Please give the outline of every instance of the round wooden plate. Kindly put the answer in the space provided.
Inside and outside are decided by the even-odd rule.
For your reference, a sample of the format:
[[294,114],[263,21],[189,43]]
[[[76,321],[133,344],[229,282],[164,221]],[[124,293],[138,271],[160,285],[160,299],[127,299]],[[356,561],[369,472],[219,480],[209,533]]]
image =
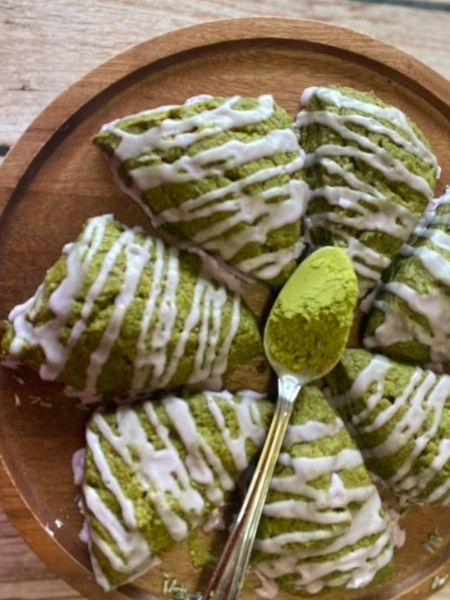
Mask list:
[[[157,105],[181,102],[191,96],[205,92],[218,95],[271,93],[294,116],[298,110],[298,95],[307,86],[334,82],[376,92],[385,100],[401,108],[418,123],[432,143],[443,169],[439,193],[450,179],[450,84],[419,62],[397,50],[359,33],[313,21],[257,18],[209,23],[171,33],[138,45],[102,65],[64,93],[38,117],[7,157],[0,171],[0,318],[5,318],[11,308],[31,296],[47,268],[56,259],[63,244],[75,238],[87,217],[111,212],[128,224],[146,224],[146,219],[131,201],[125,200],[112,181],[111,176],[90,138],[105,121]],[[90,599],[105,598],[93,580],[85,547],[77,538],[81,522],[74,500],[77,491],[72,482],[71,454],[83,444],[83,427],[88,414],[78,409],[73,401],[62,396],[58,387],[41,382],[30,374],[0,369],[0,449],[5,469],[0,478],[2,505],[24,538],[57,574]],[[404,517],[408,543],[396,555],[396,576],[383,586],[350,594],[354,598],[427,598],[436,582],[450,570],[450,510],[418,507]],[[202,585],[202,577],[191,565],[183,546],[163,560],[164,569],[191,589]],[[106,596],[111,599],[162,597],[161,574],[158,568],[155,573]],[[436,527],[444,543],[431,555],[421,545]],[[256,597],[251,585],[242,597]],[[332,593],[332,599],[348,597]],[[291,597],[280,593],[280,600]]]

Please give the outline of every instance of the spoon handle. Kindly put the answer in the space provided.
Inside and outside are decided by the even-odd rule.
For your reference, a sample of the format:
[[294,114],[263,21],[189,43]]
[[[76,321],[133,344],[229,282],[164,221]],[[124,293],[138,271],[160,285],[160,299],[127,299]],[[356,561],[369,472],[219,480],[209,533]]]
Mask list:
[[301,388],[301,384],[296,378],[286,375],[278,378],[278,398],[273,419],[257,465],[244,501],[204,596],[204,600],[233,600],[237,598],[244,581],[251,552],[267,494],[296,398]]

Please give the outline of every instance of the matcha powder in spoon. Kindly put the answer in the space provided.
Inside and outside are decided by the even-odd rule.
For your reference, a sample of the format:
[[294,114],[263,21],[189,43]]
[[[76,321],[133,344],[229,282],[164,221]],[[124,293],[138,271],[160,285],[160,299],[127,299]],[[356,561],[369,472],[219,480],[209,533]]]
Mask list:
[[270,359],[291,373],[305,375],[330,370],[339,359],[347,343],[358,296],[357,279],[351,261],[344,250],[336,247],[323,247],[310,255],[297,269],[282,289],[272,309],[265,333],[265,349]]

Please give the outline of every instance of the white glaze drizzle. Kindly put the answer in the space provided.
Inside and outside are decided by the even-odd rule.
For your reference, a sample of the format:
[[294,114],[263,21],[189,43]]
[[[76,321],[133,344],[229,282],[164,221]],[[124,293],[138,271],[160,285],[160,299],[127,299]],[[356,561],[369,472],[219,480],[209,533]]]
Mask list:
[[[345,227],[363,231],[380,231],[400,241],[407,240],[418,220],[406,207],[393,201],[380,190],[348,171],[335,160],[341,156],[360,160],[381,174],[389,181],[404,183],[430,200],[433,192],[429,184],[424,178],[409,170],[405,164],[391,155],[387,150],[371,141],[367,136],[353,130],[350,126],[358,126],[369,132],[386,136],[395,144],[422,161],[438,169],[436,158],[420,139],[402,112],[392,107],[382,107],[369,102],[363,102],[347,95],[341,91],[323,87],[316,87],[305,90],[300,101],[303,107],[315,97],[333,110],[304,110],[299,113],[296,123],[301,135],[302,128],[312,124],[322,125],[331,129],[348,142],[348,146],[328,144],[320,146],[312,153],[305,156],[305,167],[319,164],[329,174],[341,177],[347,186],[324,186],[310,191],[310,198],[325,198],[330,210],[307,216],[306,223],[308,229],[323,227],[334,236],[343,240],[360,278],[360,293],[362,297],[380,280],[380,272],[390,264],[392,258],[381,255],[357,239],[355,234],[351,234]],[[338,110],[350,110],[349,114],[340,114]],[[389,128],[383,120],[393,124]]]
[[88,429],[86,433],[86,442],[92,454],[95,465],[105,485],[116,499],[120,507],[121,513],[124,523],[128,528],[133,529],[137,527],[137,523],[132,500],[126,496],[118,481],[112,472],[106,457],[103,452],[101,446],[101,441],[98,435]]
[[[254,282],[254,277],[241,271],[224,262],[218,256],[214,257],[206,252],[200,247],[188,240],[183,240],[175,237],[164,230],[160,230],[159,234],[162,239],[169,244],[179,249],[199,256],[206,270],[231,290],[242,295],[244,281]],[[118,175],[117,170],[120,166],[120,162],[117,157],[104,154],[105,160],[111,170],[113,178],[116,183],[123,192],[131,197],[140,207],[153,223],[154,216],[146,203],[142,200],[140,191],[135,184],[127,185]]]
[[[224,100],[224,102],[215,108],[206,110],[189,117],[178,119],[165,118],[159,126],[150,128],[141,134],[129,133],[117,127],[122,119],[118,119],[102,127],[102,131],[111,131],[121,140],[116,152],[121,160],[139,157],[142,153],[147,152],[152,148],[167,150],[171,148],[186,148],[204,138],[233,128],[256,124],[271,117],[274,104],[272,95],[263,95],[258,98],[258,107],[253,109],[239,110],[232,108],[241,100],[238,95]],[[159,107],[138,114],[143,117],[156,114],[177,106]],[[194,100],[198,103],[205,99],[211,99],[211,96],[199,96],[188,99],[185,104],[192,105]]]
[[[359,587],[370,582],[378,570],[391,560],[393,552],[390,525],[387,515],[383,511],[377,489],[371,484],[348,489],[339,475],[339,471],[363,465],[361,453],[351,448],[345,448],[335,455],[314,457],[294,456],[285,451],[280,455],[279,464],[292,469],[293,475],[274,477],[271,484],[271,490],[292,493],[293,498],[267,503],[263,512],[264,518],[285,519],[297,519],[317,525],[314,529],[292,531],[256,540],[255,547],[269,557],[257,563],[255,567],[257,573],[263,580],[277,582],[278,577],[290,575],[290,585],[309,593],[317,593],[327,586]],[[290,425],[283,446],[288,449],[292,444],[314,442],[337,435],[344,426],[340,418],[333,423],[309,421],[301,425]],[[329,489],[318,489],[307,483],[322,475],[330,475]],[[356,544],[369,535],[378,535],[375,543],[366,547],[354,548]],[[319,549],[310,546],[315,540],[330,541]],[[348,552],[338,559],[332,554],[348,548]],[[304,547],[293,548],[292,544],[300,544]],[[276,589],[270,586],[270,594]]]
[[258,596],[266,600],[270,600],[275,599],[279,591],[279,587],[273,580],[263,576],[260,572],[256,570],[255,573],[260,582],[260,587],[256,588],[255,591]]
[[[417,341],[429,348],[431,361],[437,363],[450,360],[450,294],[448,289],[450,285],[450,234],[439,228],[447,225],[447,215],[439,214],[439,207],[450,204],[450,189],[446,193],[433,203],[433,211],[421,225],[413,232],[418,239],[414,246],[404,246],[401,261],[419,259],[422,265],[435,282],[435,286],[428,292],[416,289],[414,282],[409,285],[393,277],[391,281],[381,286],[382,297],[375,300],[374,307],[383,312],[383,322],[377,327],[372,336],[366,336],[363,344],[367,347],[385,347],[404,341]],[[387,300],[391,295],[399,299],[427,322],[428,328],[409,317],[402,309],[402,304],[396,306]]]
[[[314,594],[322,590],[325,586],[329,587],[340,586],[351,588],[361,587],[370,583],[376,573],[392,559],[393,552],[390,526],[386,517],[381,515],[381,503],[377,490],[372,486],[372,493],[356,513],[352,523],[346,531],[337,535],[335,542],[320,550],[314,550],[310,548],[306,550],[286,550],[285,554],[275,555],[267,560],[260,562],[257,566],[257,570],[265,577],[276,580],[283,575],[297,575],[294,586],[300,590],[305,590],[309,593]],[[374,543],[365,547],[351,548],[365,537],[377,533],[378,537]],[[344,548],[349,548],[348,553],[337,559],[331,555]],[[340,574],[330,579],[329,575],[336,572]],[[330,555],[330,560],[326,559],[326,555]],[[314,561],[315,556],[321,560]]]
[[291,458],[289,454],[285,453],[280,454],[279,463],[293,468],[294,474],[290,476],[277,478],[273,478],[271,486],[274,490],[290,493],[294,493],[302,485],[310,480],[334,470],[339,470],[346,467],[351,468],[361,464],[361,459],[359,451],[355,449],[344,449],[339,454],[332,456],[324,456],[316,458],[303,457]]
[[141,569],[143,564],[146,565],[151,557],[146,541],[137,529],[131,529],[123,526],[119,520],[104,503],[94,488],[84,485],[83,496],[86,508],[99,522],[108,532],[117,546],[124,559],[104,540],[90,527],[89,534],[90,543],[96,546],[108,560],[114,570],[125,573],[131,570]]
[[337,417],[335,421],[331,423],[326,423],[314,421],[308,421],[300,425],[291,424],[289,427],[284,439],[284,446],[289,448],[292,444],[309,442],[337,435],[341,431],[344,426],[343,420]]
[[[246,448],[246,444],[249,439],[258,447],[264,434],[264,430],[261,425],[260,416],[257,411],[252,411],[253,400],[259,396],[247,396],[237,403],[234,409],[239,429],[238,435],[234,437],[227,426],[225,417],[219,405],[215,399],[215,395],[209,392],[205,392],[208,409],[214,418],[217,428],[220,432],[228,450],[232,456],[235,464],[239,470],[243,470],[248,466],[248,462]],[[229,402],[233,402],[233,396],[224,390],[220,395],[227,398]],[[239,434],[242,430],[246,432],[245,437]]]
[[[84,322],[89,317],[88,302],[90,290],[80,319],[73,328],[71,337],[66,345],[62,344],[59,339],[59,332],[66,324],[71,314],[73,298],[80,292],[85,275],[90,267],[103,238],[107,224],[112,221],[112,215],[105,215],[100,218],[90,220],[85,229],[79,243],[65,246],[64,251],[67,256],[66,266],[67,274],[65,278],[51,296],[48,302],[54,317],[39,327],[34,327],[32,321],[37,315],[42,305],[43,285],[39,286],[35,295],[25,303],[14,308],[9,315],[9,319],[13,324],[15,334],[10,347],[11,356],[19,356],[24,345],[37,345],[41,347],[45,355],[45,361],[40,369],[40,376],[44,379],[55,379],[64,367],[70,355],[71,350],[81,334]],[[105,257],[105,262],[108,266],[114,259],[117,249],[117,245],[113,245],[111,253]]]
[[[107,506],[99,493],[84,480],[82,486],[84,503],[89,521],[91,515],[97,519],[112,538],[119,549],[120,555],[89,526],[89,537],[92,557],[93,547],[97,547],[115,570],[133,577],[144,568],[148,568],[152,555],[147,543],[141,532],[133,502],[122,487],[108,460],[108,445],[132,472],[137,484],[143,489],[171,537],[176,541],[184,540],[190,528],[199,524],[201,519],[207,518],[205,496],[212,505],[220,506],[223,500],[223,493],[231,489],[234,483],[221,460],[201,433],[186,401],[174,396],[168,396],[160,402],[184,449],[185,456],[181,456],[174,443],[175,436],[161,421],[152,402],[145,402],[139,415],[132,406],[120,406],[108,419],[99,411],[95,413],[86,434],[87,448],[103,484],[117,500],[120,511],[117,515]],[[265,432],[255,400],[262,397],[250,391],[243,391],[236,398],[227,392],[216,394],[208,393],[205,401],[209,410],[223,426],[217,430],[217,435],[222,436],[238,471],[248,465],[246,442],[250,439],[256,447],[262,444]],[[232,439],[221,406],[234,413],[238,427],[236,439]],[[107,576],[97,562],[93,565],[99,583],[107,590],[110,586]],[[143,424],[147,418],[146,427],[154,431],[160,445],[156,448],[149,439]]]
[[149,353],[147,346],[146,340],[154,315],[158,298],[163,294],[163,284],[162,282],[164,267],[170,268],[171,262],[171,258],[176,250],[172,250],[168,260],[165,262],[165,250],[163,242],[157,238],[155,241],[155,255],[153,265],[153,276],[152,281],[142,317],[134,362],[134,372],[132,384],[132,389],[141,389],[145,386],[151,367],[153,358]]
[[[321,162],[322,157],[345,157],[357,159],[363,161],[371,168],[378,171],[387,179],[391,181],[404,183],[416,191],[422,194],[429,200],[432,198],[433,190],[424,178],[409,171],[400,160],[391,158],[391,164],[387,165],[385,159],[370,152],[365,152],[352,146],[342,146],[329,144],[325,144],[317,148],[312,154],[305,157],[305,168]],[[305,113],[314,115],[316,113]]]
[[85,466],[85,448],[80,448],[73,454],[72,461],[72,468],[73,478],[74,484],[80,486],[83,481]]
[[[407,501],[436,501],[443,495],[435,489],[430,493],[425,492],[427,486],[432,480],[445,466],[450,458],[450,440],[442,439],[430,465],[416,472],[415,466],[421,455],[438,432],[445,404],[450,393],[450,377],[445,375],[438,376],[432,372],[418,368],[413,369],[408,382],[400,394],[380,411],[379,403],[385,396],[385,383],[391,369],[395,363],[381,356],[373,356],[369,363],[355,378],[350,389],[345,393],[332,399],[333,405],[340,407],[348,404],[352,412],[351,423],[365,449],[363,453],[369,457],[387,460],[391,457],[396,456],[407,444],[411,444],[411,450],[394,474],[385,481],[395,492]],[[377,444],[370,441],[370,434],[376,434],[394,418],[402,408],[404,412],[397,421],[387,437]],[[355,405],[364,399],[367,406],[355,413]],[[375,386],[376,392],[369,392]],[[371,467],[376,470],[376,466]]]
[[236,267],[245,272],[249,272],[253,273],[255,277],[264,280],[274,279],[279,273],[279,269],[277,265],[281,262],[286,264],[291,260],[292,252],[296,257],[300,256],[305,247],[304,241],[299,241],[293,246],[293,250],[289,247],[278,250],[272,252],[268,252],[259,256],[245,259],[237,263]]
[[[400,205],[390,202],[380,194],[370,194],[350,189],[340,186],[330,186],[326,185],[311,191],[310,198],[325,197],[330,205],[357,212],[353,217],[345,214],[338,215],[334,212],[313,214],[309,216],[311,226],[323,225],[328,220],[332,222],[362,230],[370,229],[374,230],[379,229],[401,240],[406,240],[408,236],[408,231],[415,221],[410,212]],[[359,204],[359,199],[373,207],[376,210],[371,210],[363,204]]]
[[[112,216],[108,215],[90,220],[78,242],[65,246],[67,274],[48,300],[53,317],[41,326],[34,327],[32,321],[42,307],[42,285],[28,302],[13,309],[9,316],[15,332],[10,349],[12,357],[19,357],[25,344],[38,345],[43,349],[45,359],[40,369],[42,379],[57,379],[87,327],[97,301],[104,289],[112,270],[120,259],[125,263],[121,271],[121,289],[114,301],[113,309],[105,323],[99,343],[90,356],[86,372],[85,388],[79,395],[96,397],[97,383],[119,337],[126,314],[136,300],[137,292],[146,269],[152,268],[152,275],[137,336],[131,386],[133,390],[160,389],[167,386],[175,374],[184,355],[188,337],[195,335],[198,339],[194,364],[187,383],[192,386],[209,385],[211,390],[219,388],[227,366],[229,353],[240,324],[241,296],[230,292],[216,281],[204,269],[199,275],[195,285],[192,303],[187,317],[181,323],[177,297],[183,276],[178,249],[171,247],[167,248],[161,240],[136,238],[141,230],[124,228],[115,239],[105,246],[106,235],[111,235]],[[75,300],[79,298],[102,243],[104,248],[96,277],[86,293],[78,318],[72,326],[65,344],[61,339],[61,332],[68,326]],[[169,354],[168,349],[175,328],[180,333],[176,347]],[[230,316],[226,321],[222,314],[230,306]]]
[[177,316],[177,290],[180,280],[180,272],[178,258],[178,252],[174,249],[170,247],[169,252],[165,286],[162,291],[159,301],[158,319],[152,332],[150,345],[152,352],[148,352],[147,356],[153,368],[151,379],[151,387],[158,387],[161,377],[165,370],[167,359],[167,346],[172,336]]
[[97,348],[91,355],[87,369],[85,390],[87,394],[95,396],[97,380],[104,366],[119,335],[122,324],[127,310],[133,301],[144,269],[148,263],[150,258],[150,250],[152,243],[148,241],[142,246],[135,244],[130,244],[125,248],[126,266],[122,290],[115,299],[113,312],[104,331],[103,335]]
[[[168,183],[196,182],[208,176],[223,175],[225,171],[262,158],[269,158],[280,153],[296,153],[295,157],[287,163],[263,168],[255,173],[184,202],[178,207],[169,208],[158,214],[153,214],[150,208],[151,200],[139,199],[139,204],[146,206],[146,212],[156,227],[166,223],[180,223],[214,215],[219,212],[226,214],[220,221],[203,229],[193,236],[192,241],[206,249],[217,253],[226,261],[230,261],[242,249],[252,243],[265,244],[271,231],[299,221],[304,213],[308,187],[301,181],[294,179],[282,185],[273,185],[255,196],[245,192],[250,185],[269,183],[277,177],[284,176],[294,177],[303,167],[303,155],[294,132],[288,128],[269,131],[264,137],[246,142],[237,139],[228,141],[219,146],[201,151],[192,156],[185,154],[173,162],[141,166],[130,170],[132,196],[136,197],[136,190],[147,191]],[[239,96],[224,100],[217,108],[205,110],[194,116],[181,119],[165,118],[162,123],[139,134],[127,133],[121,129],[118,120],[104,126],[102,131],[110,131],[121,140],[114,154],[119,162],[155,151],[166,151],[172,148],[187,149],[198,141],[226,130],[262,122],[273,114],[274,104],[272,96],[266,95],[258,97],[258,108],[241,110],[233,108],[240,100]],[[236,267],[261,279],[273,279],[286,266],[300,255],[304,245],[297,242],[282,252],[262,252],[255,265],[251,259],[240,261]],[[239,231],[232,231],[239,223],[248,225]],[[261,262],[267,267],[260,269]]]
[[[184,445],[190,452],[186,459],[186,464],[193,480],[206,486],[206,494],[209,500],[218,507],[223,500],[223,490],[231,490],[233,486],[233,480],[222,464],[219,458],[204,438],[198,436],[196,423],[190,412],[188,404],[179,398],[170,397],[165,405],[166,412],[173,422]],[[215,477],[217,477],[221,487],[215,485]]]
[[321,524],[347,524],[351,519],[351,513],[347,510],[334,511],[330,510],[321,510],[314,502],[297,500],[291,499],[272,502],[264,507],[263,514],[269,517],[279,518],[280,514],[284,514],[285,518],[300,519]]
[[424,161],[438,168],[437,159],[431,151],[422,141],[417,135],[411,124],[404,113],[398,109],[392,106],[383,106],[359,100],[345,94],[340,90],[324,87],[311,87],[304,90],[301,99],[301,105],[304,106],[315,96],[319,98],[324,103],[338,108],[354,110],[368,115],[371,126],[377,129],[385,126],[380,122],[384,120],[392,123],[406,134],[408,139],[400,136],[404,141],[397,141],[398,133],[389,128],[384,134],[389,136],[396,143],[400,145],[407,144],[405,147],[408,151]]

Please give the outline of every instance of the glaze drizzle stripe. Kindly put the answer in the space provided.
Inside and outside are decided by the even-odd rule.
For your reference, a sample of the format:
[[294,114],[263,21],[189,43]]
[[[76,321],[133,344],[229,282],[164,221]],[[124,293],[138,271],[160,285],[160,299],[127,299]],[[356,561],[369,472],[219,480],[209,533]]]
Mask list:
[[[118,126],[123,119],[118,119],[109,124],[103,126],[102,131],[111,131],[122,140],[116,152],[121,161],[138,157],[145,151],[153,147],[164,150],[180,147],[186,148],[206,137],[237,127],[242,127],[261,122],[271,117],[273,113],[274,102],[272,95],[261,95],[258,99],[258,105],[255,109],[238,110],[233,107],[241,100],[240,96],[236,96],[226,99],[217,107],[209,110],[205,110],[191,117],[182,119],[164,119],[160,126],[154,126],[139,134],[128,133]],[[168,109],[179,108],[175,105],[158,107],[138,114],[143,117],[154,115],[163,112]],[[213,99],[209,94],[188,99],[185,104],[190,105]],[[213,126],[204,127],[214,122]]]
[[[394,474],[386,480],[396,493],[410,501],[423,501],[434,502],[450,489],[446,487],[439,492],[435,486],[426,491],[431,482],[447,464],[450,457],[450,440],[442,439],[437,448],[429,446],[429,442],[438,435],[445,404],[449,397],[450,377],[446,375],[438,376],[432,372],[418,368],[413,369],[407,384],[399,395],[390,401],[388,406],[380,410],[379,403],[385,396],[385,386],[391,370],[395,364],[384,357],[374,356],[366,367],[357,374],[348,392],[333,398],[333,405],[340,407],[346,406],[350,408],[352,425],[366,456],[375,460],[388,460],[393,457],[399,457],[402,452],[402,458]],[[384,440],[378,443],[369,435],[376,435],[395,418],[395,423]],[[431,464],[417,469],[418,461],[427,448],[434,453]],[[360,401],[365,398],[366,408],[361,408]],[[404,449],[410,444],[410,451],[406,455]],[[375,392],[369,392],[375,385]],[[376,461],[372,468],[376,470]]]
[[[394,274],[391,280],[381,286],[380,292],[373,305],[383,313],[383,320],[371,336],[364,337],[364,344],[367,348],[388,346],[405,341],[416,341],[428,348],[432,362],[448,361],[450,357],[450,272],[450,235],[440,227],[447,227],[448,215],[439,214],[440,209],[450,204],[450,187],[442,197],[434,201],[432,209],[426,217],[424,222],[413,232],[417,239],[414,245],[404,247],[403,252],[404,256],[399,258],[400,269],[411,261],[418,260],[432,280],[432,285],[427,288],[419,287],[418,282],[412,281],[404,282]],[[402,303],[426,321],[426,326],[403,312]],[[390,297],[400,300],[400,305],[394,305],[388,301]]]
[[[349,96],[339,90],[325,87],[311,87],[305,89],[300,100],[303,107],[311,100],[313,96],[317,96],[324,103],[337,109],[342,108],[365,113],[379,121],[387,121],[392,123],[397,127],[401,129],[403,134],[406,134],[409,139],[404,141],[411,142],[413,150],[409,150],[426,162],[438,167],[437,159],[429,148],[427,148],[417,135],[404,113],[398,109],[392,106],[380,106],[372,103],[368,103]],[[375,125],[379,126],[376,122]]]

